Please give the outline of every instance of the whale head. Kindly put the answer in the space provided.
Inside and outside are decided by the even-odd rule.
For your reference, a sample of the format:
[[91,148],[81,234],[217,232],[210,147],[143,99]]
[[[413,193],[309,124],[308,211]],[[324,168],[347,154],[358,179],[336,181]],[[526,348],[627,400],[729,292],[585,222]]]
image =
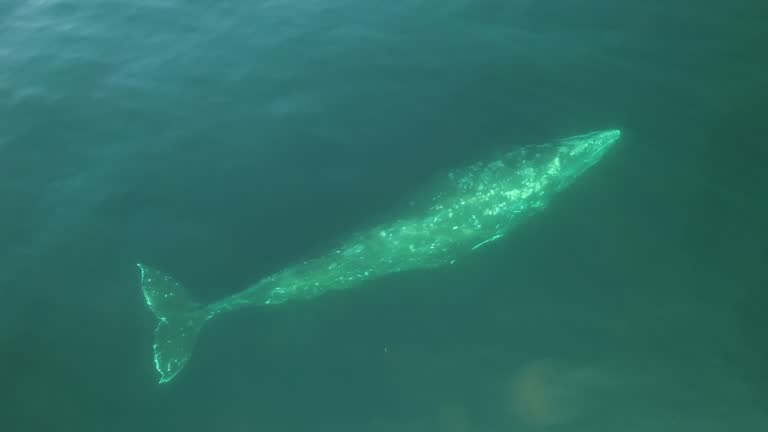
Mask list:
[[618,142],[621,136],[621,131],[617,129],[609,129],[571,137],[562,140],[558,143],[556,156],[553,163],[556,163],[561,186],[564,186],[569,184],[589,168],[601,160],[606,153]]

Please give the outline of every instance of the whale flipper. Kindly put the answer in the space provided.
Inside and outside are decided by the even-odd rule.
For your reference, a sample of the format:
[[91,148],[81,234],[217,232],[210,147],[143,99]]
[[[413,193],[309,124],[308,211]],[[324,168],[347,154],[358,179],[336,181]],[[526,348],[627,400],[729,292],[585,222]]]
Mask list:
[[148,306],[159,321],[155,330],[153,347],[155,367],[161,376],[159,382],[164,383],[169,381],[182,370],[191,357],[200,329],[208,318],[204,310],[189,295],[184,287],[171,276],[143,264],[137,264],[141,271],[141,286]]

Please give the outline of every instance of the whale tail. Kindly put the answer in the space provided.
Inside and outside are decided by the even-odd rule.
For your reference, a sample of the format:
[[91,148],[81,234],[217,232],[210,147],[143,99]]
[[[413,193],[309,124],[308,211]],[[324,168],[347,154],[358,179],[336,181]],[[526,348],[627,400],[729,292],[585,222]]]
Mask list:
[[138,266],[141,271],[141,285],[147,305],[159,321],[155,329],[153,349],[155,366],[160,375],[159,383],[166,383],[173,379],[184,367],[190,359],[200,330],[209,317],[205,309],[192,299],[185,288],[171,276],[160,271],[140,263]]

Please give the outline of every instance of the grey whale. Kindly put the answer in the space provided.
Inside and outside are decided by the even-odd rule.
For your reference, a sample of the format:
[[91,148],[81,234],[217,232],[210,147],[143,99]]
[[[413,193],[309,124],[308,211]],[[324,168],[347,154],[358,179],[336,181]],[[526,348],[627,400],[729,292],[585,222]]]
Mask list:
[[147,305],[159,321],[154,333],[154,360],[160,383],[170,382],[189,363],[200,329],[210,319],[223,313],[247,307],[271,307],[289,301],[309,300],[328,292],[356,287],[369,280],[393,273],[444,266],[482,246],[501,238],[527,217],[544,208],[555,196],[596,163],[620,140],[621,132],[617,129],[608,129],[570,137],[543,144],[518,148],[492,160],[481,161],[447,173],[447,187],[434,192],[428,207],[423,213],[376,226],[353,235],[322,256],[295,264],[259,280],[234,295],[206,305],[197,302],[176,278],[144,263],[137,264],[141,274],[141,284]]

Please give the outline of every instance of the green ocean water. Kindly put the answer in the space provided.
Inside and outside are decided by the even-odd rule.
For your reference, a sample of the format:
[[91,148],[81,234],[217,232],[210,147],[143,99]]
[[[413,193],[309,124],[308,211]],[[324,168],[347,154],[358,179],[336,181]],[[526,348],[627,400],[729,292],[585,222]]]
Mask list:
[[[456,0],[438,1],[258,0],[240,2],[0,0],[0,431],[361,431],[365,432],[628,431],[768,431],[768,319],[768,255],[766,174],[768,6],[756,1]],[[235,293],[260,277],[322,252],[349,233],[393,217],[401,203],[436,173],[521,146],[612,126],[623,129],[622,144],[537,217],[503,240],[451,268],[390,277],[310,302],[235,313],[212,322],[202,334],[192,362],[174,382],[159,386],[152,362],[153,318],[143,303],[135,262],[149,262],[178,276],[204,302]]]

